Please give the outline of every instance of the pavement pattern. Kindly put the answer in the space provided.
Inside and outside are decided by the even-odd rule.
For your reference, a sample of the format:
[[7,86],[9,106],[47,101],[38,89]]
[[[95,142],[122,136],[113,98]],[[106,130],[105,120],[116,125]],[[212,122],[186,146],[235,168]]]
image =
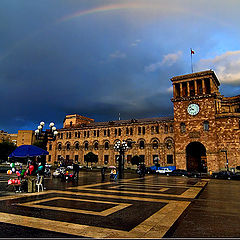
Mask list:
[[89,172],[81,175],[77,184],[63,182],[59,179],[51,179],[45,182],[48,190],[37,193],[24,193],[5,196],[0,196],[0,237],[43,237],[80,238],[161,238],[166,235],[174,224],[190,204],[200,193],[209,181],[206,179],[200,179],[180,177],[171,177],[156,175],[148,175],[144,178],[140,178],[136,175],[131,174],[122,180],[110,181],[100,182],[100,173]]

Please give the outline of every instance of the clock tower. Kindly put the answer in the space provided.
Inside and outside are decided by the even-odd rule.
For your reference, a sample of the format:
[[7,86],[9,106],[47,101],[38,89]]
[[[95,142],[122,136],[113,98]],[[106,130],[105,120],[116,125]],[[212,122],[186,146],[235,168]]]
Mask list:
[[182,169],[186,169],[190,171],[195,171],[206,172],[210,170],[214,170],[216,162],[218,158],[217,138],[216,129],[216,116],[217,110],[221,101],[221,96],[219,92],[219,86],[220,84],[215,74],[211,69],[207,71],[200,72],[174,77],[171,79],[173,86],[173,96],[172,100],[174,107],[174,122],[176,167]]

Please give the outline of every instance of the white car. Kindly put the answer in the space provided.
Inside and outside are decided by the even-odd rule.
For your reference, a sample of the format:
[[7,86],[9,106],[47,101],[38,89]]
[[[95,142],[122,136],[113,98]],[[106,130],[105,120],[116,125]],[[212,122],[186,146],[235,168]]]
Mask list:
[[156,170],[156,173],[159,173],[163,174],[168,173],[173,171],[168,168],[162,168],[164,169],[160,169]]

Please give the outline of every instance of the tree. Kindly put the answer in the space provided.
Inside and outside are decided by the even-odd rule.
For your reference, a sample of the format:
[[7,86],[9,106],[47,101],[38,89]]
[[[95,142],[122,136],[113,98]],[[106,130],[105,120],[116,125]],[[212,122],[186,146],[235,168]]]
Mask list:
[[6,161],[8,160],[8,156],[16,149],[16,145],[13,143],[7,140],[3,140],[0,144],[0,160],[2,161]]
[[139,165],[139,164],[144,162],[144,160],[138,155],[137,155],[133,156],[133,158],[131,160],[131,164],[134,165]]
[[84,156],[84,162],[87,162],[87,167],[88,169],[88,164],[90,161],[92,167],[92,163],[97,163],[98,161],[98,155],[95,154],[91,152],[90,152]]

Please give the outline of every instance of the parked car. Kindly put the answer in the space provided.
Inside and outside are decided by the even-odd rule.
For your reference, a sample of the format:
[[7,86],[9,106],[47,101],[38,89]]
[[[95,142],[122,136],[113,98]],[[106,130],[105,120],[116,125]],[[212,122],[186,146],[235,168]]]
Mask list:
[[232,179],[232,178],[234,175],[234,173],[230,171],[219,171],[221,172],[216,172],[212,173],[212,178],[223,179]]
[[157,168],[156,173],[164,174],[172,172],[173,171],[168,168],[161,168],[163,169],[158,169]]
[[175,169],[177,170],[173,170],[172,172],[167,173],[167,176],[190,176],[191,174],[191,173],[183,169]]
[[59,168],[58,168],[54,171],[52,175],[53,175],[54,178],[61,177],[63,177],[66,171],[66,168],[65,167],[61,167]]
[[198,178],[196,177],[201,177],[201,173],[197,171],[189,171],[188,173],[188,177],[193,177]]
[[232,175],[231,179],[236,180],[240,180],[240,172],[236,172],[236,173]]

